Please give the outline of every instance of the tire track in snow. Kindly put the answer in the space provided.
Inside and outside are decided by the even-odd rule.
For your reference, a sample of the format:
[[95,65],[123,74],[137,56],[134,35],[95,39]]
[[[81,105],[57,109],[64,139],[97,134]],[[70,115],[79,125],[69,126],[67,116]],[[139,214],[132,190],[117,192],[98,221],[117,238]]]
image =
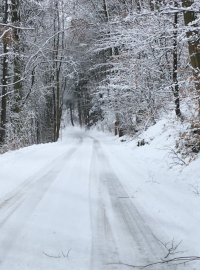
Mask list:
[[23,227],[26,223],[39,203],[45,195],[48,190],[62,170],[66,163],[73,155],[75,153],[82,142],[82,138],[75,148],[70,149],[69,151],[56,158],[48,164],[42,169],[30,178],[25,181],[20,185],[18,189],[12,192],[0,205],[0,265],[2,264],[6,257],[6,256],[14,243],[16,237],[20,232]]
[[[131,269],[130,267],[121,265],[113,264],[122,262],[134,265],[144,265],[158,261],[166,255],[166,251],[162,245],[156,240],[147,224],[145,222],[145,213],[140,213],[135,206],[133,200],[129,196],[110,166],[109,161],[103,152],[98,141],[94,139],[93,157],[91,167],[91,174],[90,179],[92,188],[94,191],[94,186],[93,181],[98,182],[98,192],[96,189],[96,197],[98,197],[98,201],[96,201],[96,207],[91,206],[91,214],[95,221],[92,222],[93,241],[92,246],[92,253],[91,270]],[[174,270],[174,266],[167,267],[166,265],[156,265],[146,268],[149,270],[162,270],[167,269]],[[102,217],[102,212],[104,213]]]
[[[27,179],[21,184],[11,192],[0,200],[0,216],[1,214],[1,209],[5,209],[5,207],[9,207],[12,205],[21,198],[24,193],[31,188],[31,185],[37,181],[42,181],[42,178],[52,172],[56,169],[56,165],[57,166],[61,167],[59,169],[63,167],[65,160],[68,160],[74,153],[82,143],[82,139],[81,137],[78,143],[77,142],[77,147],[71,149],[67,152],[57,157],[49,163],[46,165],[32,176]],[[64,161],[63,163],[62,165],[62,161]],[[58,165],[60,164],[61,166]]]
[[96,147],[93,148],[90,177],[90,203],[91,217],[92,239],[91,264],[90,270],[117,270],[121,269],[117,265],[107,266],[107,262],[112,262],[118,260],[118,255],[112,232],[107,215],[106,209],[106,205],[102,199],[101,194],[104,188],[104,184],[100,178],[99,162],[96,151]]

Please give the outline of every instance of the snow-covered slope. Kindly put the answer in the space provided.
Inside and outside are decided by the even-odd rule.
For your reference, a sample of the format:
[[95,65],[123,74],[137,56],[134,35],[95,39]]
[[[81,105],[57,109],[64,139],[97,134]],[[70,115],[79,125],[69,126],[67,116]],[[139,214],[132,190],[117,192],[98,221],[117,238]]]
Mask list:
[[[200,233],[199,229],[200,219],[200,213],[199,209],[200,199],[200,156],[198,157],[188,165],[181,166],[182,162],[172,153],[175,148],[175,142],[179,134],[184,128],[180,122],[175,125],[167,119],[163,119],[143,133],[139,138],[133,139],[126,137],[120,138],[96,134],[98,138],[103,141],[104,149],[109,157],[113,168],[120,180],[126,188],[126,190],[133,199],[138,208],[142,208],[149,215],[149,219],[148,223],[155,235],[161,236],[159,239],[163,244],[168,243],[168,249],[172,244],[173,240],[175,245],[181,243],[176,251],[188,251],[175,255],[180,256],[193,255],[200,256]],[[147,143],[143,146],[137,146],[138,142],[143,140]],[[200,262],[197,267],[196,269],[200,269]]]

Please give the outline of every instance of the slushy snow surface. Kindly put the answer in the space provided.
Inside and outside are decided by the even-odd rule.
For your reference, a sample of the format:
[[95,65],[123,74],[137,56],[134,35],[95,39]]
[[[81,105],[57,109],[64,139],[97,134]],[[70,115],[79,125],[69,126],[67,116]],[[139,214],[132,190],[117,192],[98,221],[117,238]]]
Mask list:
[[[111,135],[96,131],[86,131],[76,128],[66,128],[59,142],[33,146],[6,153],[0,156],[0,270],[65,270],[69,269],[80,270],[92,270],[131,269],[131,266],[142,266],[166,259],[183,256],[200,256],[200,213],[199,209],[200,201],[198,190],[200,179],[199,158],[186,167],[174,166],[174,158],[169,155],[169,147],[173,146],[177,131],[171,128],[167,120],[162,120],[145,132],[140,139],[144,139],[148,144],[137,148],[137,140],[127,139],[123,142]],[[189,270],[200,269],[200,260],[188,264],[178,266],[162,264],[150,266],[146,269],[154,270],[169,269],[184,269]],[[169,255],[169,249],[178,246],[175,250]]]

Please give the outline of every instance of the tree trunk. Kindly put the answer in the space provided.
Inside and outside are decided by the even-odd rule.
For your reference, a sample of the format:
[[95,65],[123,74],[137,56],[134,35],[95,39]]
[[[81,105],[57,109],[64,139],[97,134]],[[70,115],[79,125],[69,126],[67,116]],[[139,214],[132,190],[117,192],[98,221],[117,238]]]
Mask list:
[[56,138],[58,141],[60,129],[60,119],[61,121],[60,116],[60,89],[59,74],[59,70],[57,70],[56,73],[57,73],[56,77],[57,89],[57,103],[56,107],[57,111],[56,116],[57,114],[57,126],[56,130],[57,130]]
[[[22,83],[20,82],[21,76],[20,62],[19,55],[19,30],[15,29],[14,30],[14,38],[15,42],[13,45],[13,50],[15,54],[14,57],[14,107],[13,105],[12,111],[15,113],[19,113],[20,111],[20,105],[19,103],[22,99]],[[12,23],[14,24],[20,22],[19,5],[19,1],[17,0],[13,0],[11,1],[12,19]]]
[[[180,118],[181,117],[180,104],[179,93],[178,76],[178,58],[177,41],[177,31],[178,15],[176,12],[174,15],[174,29],[175,29],[173,37],[173,82],[174,84],[173,91],[175,99],[175,110],[176,116]],[[177,2],[176,0],[174,6],[177,7],[178,7]]]
[[57,134],[56,130],[57,126],[56,121],[57,123],[56,110],[56,100],[55,89],[53,86],[53,134],[54,142],[58,141],[57,140]]
[[73,115],[72,103],[70,101],[70,106],[69,104],[70,110],[70,117],[72,126],[74,126]]
[[115,125],[115,136],[119,135],[118,134],[118,122],[116,120]]
[[[190,57],[191,63],[193,70],[193,74],[196,88],[198,97],[198,104],[199,108],[198,113],[200,119],[200,73],[199,75],[200,69],[200,39],[199,35],[198,30],[190,30],[189,31],[187,31],[188,44]],[[186,26],[187,26],[192,23],[197,19],[195,12],[189,11],[185,11],[184,14],[184,21]],[[186,8],[187,8],[191,7],[194,2],[193,0],[182,0],[182,6]],[[197,25],[193,25],[195,28]],[[191,26],[190,26],[190,29],[193,27]]]
[[[2,85],[3,85],[2,89],[2,93],[1,112],[1,120],[0,139],[0,143],[1,145],[4,144],[5,140],[6,132],[6,121],[7,103],[7,86],[8,68],[8,50],[7,46],[8,46],[5,42],[3,46],[3,51],[4,55],[3,60]],[[8,2],[9,1],[5,0],[5,7],[4,22],[6,25],[8,18]]]
[[78,102],[78,110],[79,124],[81,128],[82,126],[82,118],[81,105],[79,100]]

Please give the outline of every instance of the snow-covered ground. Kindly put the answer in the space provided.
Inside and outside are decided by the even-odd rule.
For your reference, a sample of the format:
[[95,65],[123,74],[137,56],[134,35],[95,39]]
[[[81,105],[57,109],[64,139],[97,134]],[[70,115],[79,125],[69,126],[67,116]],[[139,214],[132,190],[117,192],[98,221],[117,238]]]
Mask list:
[[[170,148],[174,146],[174,141],[181,126],[174,129],[167,120],[162,120],[142,134],[141,138],[133,140],[127,139],[122,143],[120,138],[94,130],[85,132],[77,128],[67,128],[63,131],[62,138],[59,142],[33,146],[6,153],[0,156],[0,270],[20,270],[25,269],[34,270],[59,269],[89,270],[131,269],[128,265],[144,265],[164,259],[182,256],[200,256],[200,214],[199,207],[200,199],[199,188],[200,178],[199,159],[184,167],[175,166],[176,160],[169,154]],[[152,270],[173,269],[184,269],[189,270],[200,269],[200,260],[188,264],[179,266],[160,264],[146,268]],[[173,252],[182,252],[167,256],[169,249],[178,246]],[[149,143],[139,147],[136,142],[143,140]]]

